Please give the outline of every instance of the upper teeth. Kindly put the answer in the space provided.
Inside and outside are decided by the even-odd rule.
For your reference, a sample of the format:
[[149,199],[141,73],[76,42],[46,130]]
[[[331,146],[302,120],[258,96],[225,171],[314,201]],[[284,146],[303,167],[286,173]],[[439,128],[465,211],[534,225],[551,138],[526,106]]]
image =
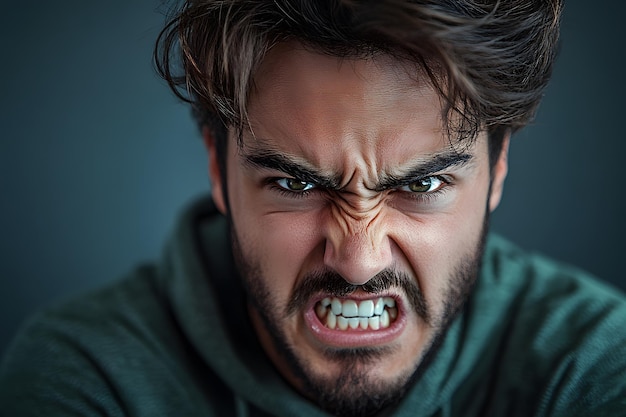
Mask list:
[[355,300],[341,300],[337,298],[327,298],[321,300],[316,307],[316,312],[319,319],[332,329],[338,328],[343,331],[349,328],[355,329],[359,327],[364,330],[370,328],[374,330],[388,327],[391,321],[397,317],[397,310],[395,300],[390,297],[380,297],[375,300],[365,300],[358,302]]

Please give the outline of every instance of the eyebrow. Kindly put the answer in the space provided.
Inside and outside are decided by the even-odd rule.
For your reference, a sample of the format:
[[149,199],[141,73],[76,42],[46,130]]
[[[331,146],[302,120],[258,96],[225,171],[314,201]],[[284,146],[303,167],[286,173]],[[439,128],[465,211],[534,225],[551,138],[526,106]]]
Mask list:
[[422,162],[420,162],[404,171],[402,175],[384,174],[375,191],[381,191],[387,189],[396,188],[407,185],[417,180],[431,176],[437,173],[453,167],[458,168],[468,165],[473,158],[472,154],[466,152],[451,150],[447,150],[430,156]]
[[[271,150],[258,150],[252,153],[242,155],[247,165],[259,168],[280,171],[299,180],[312,183],[327,189],[340,191],[341,176],[329,176],[321,173],[313,167],[308,166],[289,157]],[[373,190],[382,191],[407,185],[419,179],[431,176],[436,173],[452,167],[461,167],[466,165],[474,158],[470,153],[447,150],[429,156],[422,161],[404,171],[401,175],[383,174],[378,184]]]
[[247,164],[256,167],[280,171],[302,181],[309,182],[331,190],[339,190],[340,178],[325,175],[319,172],[314,167],[309,167],[286,156],[269,150],[258,151],[253,154],[244,154],[244,159]]

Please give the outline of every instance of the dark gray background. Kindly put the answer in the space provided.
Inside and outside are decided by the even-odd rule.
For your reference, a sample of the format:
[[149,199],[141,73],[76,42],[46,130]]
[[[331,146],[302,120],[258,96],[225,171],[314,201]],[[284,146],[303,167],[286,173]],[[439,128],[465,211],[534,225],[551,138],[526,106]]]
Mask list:
[[[0,118],[0,355],[22,319],[39,307],[117,279],[139,262],[157,257],[178,212],[192,197],[208,189],[204,151],[185,106],[177,102],[151,68],[151,48],[164,19],[157,0],[91,2],[60,0],[52,2],[4,2],[0,15]],[[493,220],[493,227],[525,247],[580,266],[626,290],[626,280],[621,269],[625,226],[622,172],[626,150],[623,134],[626,54],[624,28],[625,2],[576,0],[567,2],[563,24],[561,57],[535,124],[513,138],[510,160],[510,171],[504,199]]]

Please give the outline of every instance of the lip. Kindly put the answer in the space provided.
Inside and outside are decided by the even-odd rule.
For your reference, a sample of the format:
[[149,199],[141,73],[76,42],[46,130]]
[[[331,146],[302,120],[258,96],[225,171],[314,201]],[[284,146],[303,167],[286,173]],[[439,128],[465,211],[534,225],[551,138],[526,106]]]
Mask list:
[[391,343],[401,334],[405,327],[407,320],[405,310],[403,304],[400,299],[392,294],[375,295],[373,298],[371,294],[367,297],[351,296],[350,299],[362,300],[388,296],[394,298],[398,307],[398,316],[388,328],[376,330],[349,329],[345,330],[331,329],[325,326],[320,320],[315,312],[315,305],[327,295],[316,298],[307,308],[304,315],[304,320],[312,334],[323,344],[331,347],[348,348],[370,347],[383,345]]

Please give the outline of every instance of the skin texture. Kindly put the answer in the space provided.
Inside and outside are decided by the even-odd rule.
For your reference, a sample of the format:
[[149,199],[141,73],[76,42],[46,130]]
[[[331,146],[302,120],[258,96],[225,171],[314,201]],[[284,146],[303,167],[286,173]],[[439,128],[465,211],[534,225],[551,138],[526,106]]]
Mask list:
[[[233,131],[227,154],[227,182],[221,178],[212,137],[204,132],[209,152],[213,197],[219,209],[231,219],[235,256],[249,294],[249,308],[252,321],[262,345],[281,374],[304,395],[335,413],[369,413],[393,401],[411,379],[423,358],[467,296],[478,270],[488,213],[498,206],[507,169],[507,140],[499,160],[490,173],[485,132],[470,143],[455,143],[441,128],[441,99],[411,65],[383,55],[365,59],[339,59],[307,50],[297,44],[281,44],[270,51],[256,75],[248,106],[250,129],[244,132],[242,147],[236,146]],[[317,300],[341,293],[343,299],[370,299],[382,295],[392,296],[398,304],[398,317],[387,331],[328,331],[313,313]],[[391,287],[362,287],[377,276]],[[223,187],[228,187],[228,205],[224,198]]]

